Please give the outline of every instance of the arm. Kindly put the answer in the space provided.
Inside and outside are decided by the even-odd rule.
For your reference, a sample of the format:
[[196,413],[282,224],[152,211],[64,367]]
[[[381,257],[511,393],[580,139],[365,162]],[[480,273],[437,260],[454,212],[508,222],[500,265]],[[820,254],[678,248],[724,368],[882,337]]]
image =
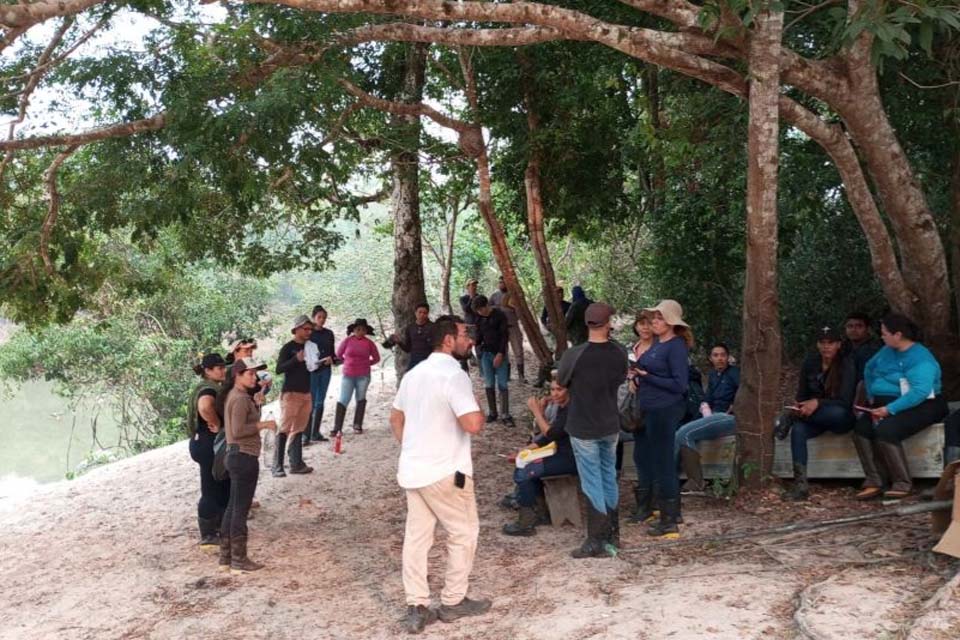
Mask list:
[[221,425],[221,421],[219,416],[216,411],[215,395],[204,395],[199,398],[198,403],[198,412],[207,424],[210,431],[213,433],[219,432]]
[[461,428],[466,432],[472,435],[475,435],[479,433],[485,423],[485,417],[481,410],[458,416],[458,422]]
[[[449,407],[457,418],[460,428],[469,434],[474,435],[479,433],[485,423],[485,415],[481,412],[473,391],[472,384],[468,375],[464,372],[460,372],[448,379],[445,387],[445,394]],[[405,377],[401,384],[405,383],[410,379]]]
[[506,357],[509,345],[509,327],[506,315],[501,310],[497,321],[499,325],[501,336],[501,341],[499,346],[498,353]]
[[395,408],[392,408],[389,420],[392,433],[397,441],[402,443],[403,433],[405,422],[405,414],[401,411]]
[[541,401],[535,397],[528,398],[528,405],[534,418],[535,423],[540,430],[541,434],[546,435],[550,429],[550,425],[546,419],[544,412],[543,405]]
[[411,326],[408,326],[404,331],[402,335],[396,335],[396,345],[400,347],[403,351],[408,353],[410,352],[411,340],[410,334]]
[[380,362],[380,355],[376,345],[373,341],[367,338],[368,348],[370,352],[370,356],[369,357],[371,366]]
[[917,406],[930,397],[934,390],[934,382],[939,372],[939,364],[931,357],[915,364],[906,371],[905,376],[910,388],[908,392],[885,407],[891,415],[893,415]]
[[292,347],[284,347],[279,354],[275,372],[279,374],[288,372],[295,366],[300,363],[299,359],[297,358],[296,353]]
[[572,377],[574,368],[579,355],[582,349],[579,346],[565,351],[558,365],[558,383],[564,387],[569,387]]
[[[809,355],[804,361],[800,371],[798,382],[798,389],[795,398],[796,402],[801,402],[811,398],[812,394],[808,384],[808,372],[812,359]],[[815,366],[820,366],[818,361]]]
[[335,353],[338,361],[342,361],[346,349],[348,338],[345,338],[340,344],[337,348]]

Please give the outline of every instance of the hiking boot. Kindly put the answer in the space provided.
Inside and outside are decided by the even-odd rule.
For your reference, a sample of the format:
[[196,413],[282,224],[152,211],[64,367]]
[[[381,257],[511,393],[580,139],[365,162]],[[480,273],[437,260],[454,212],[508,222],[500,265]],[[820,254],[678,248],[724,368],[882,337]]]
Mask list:
[[261,569],[264,566],[251,560],[247,557],[247,536],[239,536],[230,539],[231,547],[231,555],[230,572],[237,575],[247,573]]
[[231,539],[226,537],[221,536],[220,540],[218,570],[225,572],[230,571],[231,565]]
[[654,518],[658,517],[659,513],[652,508],[652,490],[648,488],[641,488],[635,485],[634,492],[635,500],[636,504],[633,512],[628,520],[628,524],[642,524],[652,522]]
[[610,534],[609,518],[606,512],[600,513],[590,503],[587,508],[587,537],[580,547],[571,552],[571,556],[576,559],[602,557],[607,557],[608,553],[606,547]]
[[901,443],[892,443],[877,440],[875,445],[880,454],[884,464],[890,475],[890,487],[884,494],[884,498],[897,499],[905,497],[912,493],[912,481],[910,472],[908,467],[906,455]]
[[338,402],[336,406],[334,428],[329,435],[334,438],[337,433],[341,433],[345,419],[346,411],[347,407],[344,405]]
[[680,450],[680,456],[682,468],[688,479],[682,488],[681,495],[703,495],[705,489],[705,485],[702,472],[701,459],[698,451],[681,445]]
[[365,414],[365,410],[367,402],[366,400],[359,400],[356,404],[353,429],[355,433],[359,434],[363,433],[363,425]]
[[407,608],[407,612],[403,622],[403,627],[406,632],[412,634],[418,634],[423,632],[426,626],[437,620],[437,611],[421,605],[414,606],[410,604]]
[[221,518],[202,518],[198,517],[198,526],[201,538],[199,544],[200,549],[206,551],[213,551],[220,546],[220,542],[219,529]]
[[678,518],[680,511],[680,499],[668,499],[662,500],[660,520],[650,526],[647,532],[650,536],[658,537],[664,539],[676,539],[680,537],[678,525]]
[[494,423],[498,418],[496,402],[496,392],[495,388],[485,388],[487,402],[489,411],[486,417],[486,423]]
[[481,615],[487,612],[491,608],[492,602],[487,599],[474,600],[464,597],[461,602],[455,605],[441,605],[437,612],[438,618],[445,623],[449,623],[464,617]]
[[276,437],[275,443],[274,464],[273,462],[272,473],[273,477],[286,477],[286,474],[284,470],[284,459],[288,435],[285,433],[279,433]]
[[313,472],[313,468],[304,464],[302,453],[302,441],[299,434],[295,434],[289,448],[290,470],[290,474],[308,474]]
[[784,498],[793,501],[806,501],[809,497],[809,486],[807,478],[806,466],[795,462],[793,466],[794,476],[794,482],[791,488],[784,493]]
[[517,521],[506,524],[502,528],[502,534],[509,536],[515,536],[528,537],[536,534],[536,527],[538,518],[534,507],[520,506],[519,508]]

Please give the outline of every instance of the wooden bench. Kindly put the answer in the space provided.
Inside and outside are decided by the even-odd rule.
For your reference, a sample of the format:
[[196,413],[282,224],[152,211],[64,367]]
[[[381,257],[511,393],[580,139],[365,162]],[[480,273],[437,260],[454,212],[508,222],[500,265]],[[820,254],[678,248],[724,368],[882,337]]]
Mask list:
[[552,525],[561,526],[565,521],[577,528],[582,528],[583,522],[581,513],[579,480],[576,475],[566,475],[549,476],[541,478]]

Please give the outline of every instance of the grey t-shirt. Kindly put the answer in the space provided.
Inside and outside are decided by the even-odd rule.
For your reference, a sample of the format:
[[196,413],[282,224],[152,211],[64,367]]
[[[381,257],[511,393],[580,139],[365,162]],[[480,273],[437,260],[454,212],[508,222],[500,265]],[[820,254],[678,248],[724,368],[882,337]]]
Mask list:
[[565,352],[558,366],[558,382],[569,389],[570,399],[566,430],[570,436],[582,439],[597,439],[617,434],[620,428],[617,395],[619,387],[626,378],[627,368],[626,349],[614,342],[593,343],[586,342]]

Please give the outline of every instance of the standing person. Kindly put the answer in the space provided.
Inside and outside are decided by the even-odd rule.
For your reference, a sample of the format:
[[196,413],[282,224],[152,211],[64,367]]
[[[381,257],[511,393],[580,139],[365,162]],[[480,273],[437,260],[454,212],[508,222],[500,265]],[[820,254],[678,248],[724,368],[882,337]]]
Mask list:
[[658,491],[660,520],[650,525],[648,535],[673,539],[679,536],[678,520],[681,516],[679,487],[674,451],[675,434],[687,410],[686,394],[689,380],[688,352],[694,341],[689,325],[682,320],[682,305],[668,298],[652,308],[644,309],[650,316],[655,342],[636,362],[636,406],[643,412],[644,428],[636,437],[635,451],[640,451],[638,467],[637,512],[631,521],[637,523],[647,521],[653,514],[653,500],[654,486]]
[[510,348],[517,366],[518,379],[525,384],[524,357],[524,336],[521,329],[513,298],[509,293],[503,276],[501,275],[498,281],[498,289],[489,298],[490,305],[500,310],[507,319]]
[[866,363],[883,345],[881,341],[873,336],[870,317],[863,312],[853,312],[848,315],[844,324],[844,329],[846,340],[843,345],[843,354],[848,357],[852,357],[856,372],[857,383],[863,379],[864,368]]
[[581,546],[572,552],[573,558],[602,557],[608,553],[607,545],[619,546],[619,499],[615,463],[615,458],[620,426],[617,393],[627,374],[627,356],[623,348],[609,339],[613,309],[604,303],[594,303],[587,308],[584,315],[589,331],[587,341],[564,352],[558,367],[558,383],[569,390],[570,401],[566,426],[574,454],[582,491],[588,498],[587,537]]
[[336,408],[334,434],[342,433],[347,408],[352,397],[356,397],[356,404],[353,427],[354,433],[362,434],[366,403],[366,393],[371,377],[371,366],[380,362],[380,355],[376,344],[366,336],[373,335],[373,329],[364,318],[359,318],[347,327],[347,336],[337,348],[336,357],[344,363],[339,400]]
[[[654,340],[649,316],[646,312],[642,311],[636,315],[632,329],[637,339],[632,346],[628,355],[628,360],[633,363],[654,344]],[[625,442],[634,441],[636,434],[623,432],[617,446],[617,470],[619,474],[622,469],[623,447]],[[627,374],[629,389],[633,394],[636,390],[636,367],[629,366]],[[639,469],[640,461],[640,454],[634,445],[633,461],[635,466]],[[637,516],[636,505],[640,503],[637,499],[631,517],[631,521]],[[638,495],[639,486],[636,482],[634,488],[635,499]]]
[[226,432],[227,450],[225,465],[231,479],[230,496],[222,521],[219,566],[221,570],[239,574],[260,569],[263,565],[250,560],[247,555],[247,521],[259,477],[259,457],[261,449],[260,430],[276,430],[275,421],[260,421],[260,411],[254,402],[250,392],[257,383],[257,371],[265,369],[266,365],[251,358],[243,358],[236,361],[233,366],[234,386],[227,396],[224,423]]
[[[556,332],[551,324],[547,307],[545,305],[542,309],[540,316],[540,321],[550,334],[556,337]],[[564,299],[564,288],[559,286],[556,289],[557,296],[561,303],[561,312],[565,317],[571,305],[571,302]]]
[[902,441],[943,419],[948,414],[948,406],[941,393],[941,368],[935,357],[919,340],[919,330],[915,324],[903,315],[892,313],[883,318],[881,325],[881,337],[885,345],[867,362],[864,372],[864,384],[872,411],[864,413],[857,419],[855,429],[858,454],[865,473],[864,489],[855,497],[862,500],[878,496],[882,490],[882,480],[874,462],[874,451],[878,454],[890,475],[891,485],[883,494],[885,498],[903,498],[912,492],[912,481]]
[[235,340],[229,347],[229,352],[225,360],[226,367],[231,367],[235,361],[242,358],[253,357],[255,351],[258,347],[256,340],[253,338],[246,337]]
[[477,296],[478,282],[477,278],[471,278],[466,283],[466,292],[459,300],[465,323],[469,325],[475,325],[477,317],[473,307],[473,302]]
[[305,447],[314,441],[323,442],[328,440],[322,433],[321,428],[325,400],[332,374],[332,367],[335,362],[335,338],[333,332],[324,326],[327,319],[327,313],[323,306],[317,305],[312,309],[313,330],[304,348],[305,354],[305,363],[310,376],[311,412],[308,429],[304,433],[302,440]]
[[281,426],[276,441],[276,448],[272,476],[277,477],[287,477],[284,468],[284,450],[289,440],[290,474],[310,474],[314,469],[303,462],[303,444],[301,436],[308,426],[312,405],[310,377],[306,364],[305,346],[313,331],[313,322],[305,315],[300,315],[293,322],[291,331],[294,337],[281,348],[277,359],[276,374],[285,374],[280,396]]
[[[465,358],[473,343],[466,324],[458,316],[441,316],[433,325],[434,351],[425,362],[403,377],[391,410],[390,421],[392,432],[401,445],[397,476],[398,483],[406,492],[407,514],[402,557],[402,575],[407,607],[404,625],[409,633],[419,633],[438,617],[446,623],[465,616],[479,615],[489,610],[492,602],[467,598],[469,578],[475,555],[479,531],[471,452],[471,436],[481,431],[485,421],[473,393],[471,382],[455,358]],[[447,533],[447,567],[439,610],[431,610],[428,580],[428,555],[434,540],[434,529],[438,520]]]
[[[854,417],[852,412],[856,385],[856,371],[853,359],[842,354],[840,333],[829,327],[823,327],[818,333],[817,350],[806,358],[801,369],[795,405],[782,416],[775,431],[777,437],[782,440],[790,432],[794,477],[793,488],[785,494],[787,498],[793,500],[805,500],[810,496],[806,470],[808,459],[807,440],[818,436],[827,431],[834,433],[846,433],[853,429]],[[854,438],[859,452],[862,445]]]
[[[487,423],[492,423],[499,418],[505,426],[515,426],[510,412],[508,382],[508,373],[509,363],[507,353],[509,341],[509,331],[506,316],[499,310],[490,306],[488,299],[482,295],[478,295],[473,302],[476,319],[478,357],[483,377],[489,411],[486,417]],[[500,396],[500,411],[498,415],[496,400],[498,391]]]
[[202,379],[192,392],[188,409],[188,432],[190,437],[189,448],[191,457],[199,466],[201,492],[197,507],[197,515],[201,548],[212,550],[219,546],[220,524],[229,499],[230,485],[229,479],[217,480],[213,475],[214,453],[214,440],[222,425],[222,417],[216,412],[216,398],[226,377],[226,366],[223,358],[217,352],[203,355],[201,362],[192,369]]
[[728,347],[723,343],[717,343],[711,349],[709,357],[712,368],[709,374],[707,391],[699,408],[702,417],[682,425],[676,432],[674,450],[688,479],[680,493],[699,493],[704,491],[705,487],[699,453],[697,445],[700,441],[718,439],[736,433],[736,423],[731,409],[739,387],[740,377],[739,367],[729,365],[730,356]]
[[582,287],[578,286],[574,286],[572,292],[572,300],[569,308],[566,313],[565,319],[568,339],[575,345],[581,344],[587,341],[588,337],[588,328],[585,321],[585,314],[586,308],[593,302],[586,295]]
[[421,302],[415,309],[415,322],[405,328],[402,336],[395,334],[391,335],[385,345],[397,345],[405,352],[409,354],[409,359],[406,370],[408,372],[421,362],[427,359],[432,351],[431,334],[432,323],[429,319],[430,306],[425,302]]

